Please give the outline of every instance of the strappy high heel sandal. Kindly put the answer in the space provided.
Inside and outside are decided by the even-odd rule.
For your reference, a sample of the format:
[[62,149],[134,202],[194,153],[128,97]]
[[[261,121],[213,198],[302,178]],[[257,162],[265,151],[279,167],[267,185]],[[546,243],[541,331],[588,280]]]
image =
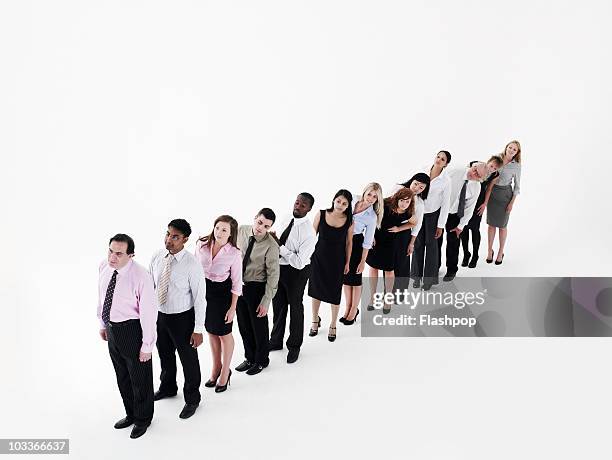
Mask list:
[[317,335],[318,333],[318,328],[320,328],[321,324],[321,319],[319,315],[318,317],[318,321],[316,322],[312,322],[312,324],[316,324],[317,325],[317,329],[315,329],[311,327],[309,334],[310,337],[313,337]]
[[[336,339],[336,327],[332,327],[330,326],[329,328],[328,339],[330,342],[334,342]],[[333,329],[333,333],[332,335],[332,331]]]

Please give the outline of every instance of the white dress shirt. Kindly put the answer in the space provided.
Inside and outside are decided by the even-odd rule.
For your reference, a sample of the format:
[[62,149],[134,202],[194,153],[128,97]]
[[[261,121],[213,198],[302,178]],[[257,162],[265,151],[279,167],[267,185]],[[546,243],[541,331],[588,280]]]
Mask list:
[[[193,307],[195,311],[195,323],[194,332],[202,333],[204,329],[206,284],[203,270],[201,265],[196,259],[194,255],[188,252],[184,248],[179,253],[168,256],[174,258],[171,262],[171,269],[166,302],[160,306],[156,295],[156,301],[160,312],[167,314],[175,314],[187,311]],[[162,274],[166,262],[165,258],[169,253],[164,249],[156,253],[152,258],[149,271],[153,279],[154,286],[157,290],[158,281]]]
[[[440,213],[437,226],[439,228],[445,228],[446,223],[451,202],[451,182],[447,173],[447,168],[444,168],[439,176],[431,180],[427,199],[424,202],[424,213],[427,214],[435,212],[440,208]],[[422,168],[420,171],[430,175],[431,170],[431,165]]]
[[449,171],[448,175],[452,184],[451,204],[449,212],[451,214],[456,214],[458,211],[460,192],[465,180],[467,180],[465,200],[465,205],[464,214],[457,227],[462,230],[471,218],[481,190],[480,182],[475,180],[468,180],[467,174],[469,168],[456,168]]
[[310,263],[310,259],[314,251],[317,238],[312,223],[307,216],[300,218],[295,218],[292,216],[283,220],[281,225],[277,228],[277,236],[279,239],[293,218],[295,220],[285,244],[279,247],[280,257],[280,265],[290,265],[296,269],[300,270]]

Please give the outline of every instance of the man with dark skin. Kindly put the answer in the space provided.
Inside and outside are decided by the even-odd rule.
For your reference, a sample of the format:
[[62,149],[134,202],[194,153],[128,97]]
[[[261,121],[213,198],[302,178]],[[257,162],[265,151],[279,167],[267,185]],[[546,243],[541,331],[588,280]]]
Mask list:
[[181,361],[184,375],[183,392],[186,404],[178,417],[185,419],[191,417],[195,412],[201,400],[199,389],[201,378],[197,349],[203,342],[203,336],[205,305],[205,285],[203,269],[193,254],[186,251],[185,246],[191,233],[191,227],[185,219],[176,219],[169,222],[164,241],[165,248],[154,255],[151,262],[150,271],[155,286],[159,310],[157,324],[157,346],[161,364],[160,387],[154,396],[155,401],[176,395],[178,389],[176,379],[176,351]]
[[316,235],[311,221],[306,217],[313,207],[314,199],[310,193],[304,192],[297,196],[293,207],[292,218],[279,226],[283,229],[279,238],[274,232],[269,232],[279,245],[280,259],[280,277],[277,292],[272,302],[273,306],[273,327],[270,339],[270,350],[282,350],[287,316],[290,311],[289,336],[286,343],[288,348],[287,363],[294,363],[298,359],[301,346],[303,342],[304,316],[303,295],[310,273],[310,259],[316,244]]

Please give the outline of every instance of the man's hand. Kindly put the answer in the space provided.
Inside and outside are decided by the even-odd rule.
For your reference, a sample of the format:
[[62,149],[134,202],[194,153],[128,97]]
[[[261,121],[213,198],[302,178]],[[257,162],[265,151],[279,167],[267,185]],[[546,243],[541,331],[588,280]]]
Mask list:
[[259,305],[256,310],[257,314],[257,317],[262,317],[267,315],[268,307],[267,307],[263,305]]
[[193,348],[196,348],[200,346],[203,342],[203,334],[201,333],[197,333],[193,332],[191,336],[190,343]]
[[152,353],[145,353],[141,351],[139,355],[139,358],[140,362],[146,362],[150,360],[152,356]]
[[270,230],[272,231],[268,231],[268,233],[276,242],[279,246],[281,246],[280,242],[276,234],[276,231]]
[[444,229],[438,227],[436,230],[435,235],[435,239],[437,239],[441,237],[443,233]]
[[101,335],[102,340],[107,341],[107,336],[106,329],[100,329],[99,332],[100,337]]
[[451,232],[455,232],[457,237],[459,237],[462,232],[462,229],[460,229],[457,227],[456,227],[449,231]]
[[409,244],[408,247],[407,251],[407,255],[410,256],[413,254],[414,250],[414,244]]

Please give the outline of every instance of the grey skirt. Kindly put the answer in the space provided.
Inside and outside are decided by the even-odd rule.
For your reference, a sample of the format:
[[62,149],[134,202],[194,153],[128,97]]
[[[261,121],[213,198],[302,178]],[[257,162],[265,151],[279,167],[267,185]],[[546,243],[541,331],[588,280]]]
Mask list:
[[505,211],[513,196],[513,190],[511,185],[502,186],[494,185],[487,207],[487,224],[494,227],[500,228],[504,228],[507,226],[510,214]]

